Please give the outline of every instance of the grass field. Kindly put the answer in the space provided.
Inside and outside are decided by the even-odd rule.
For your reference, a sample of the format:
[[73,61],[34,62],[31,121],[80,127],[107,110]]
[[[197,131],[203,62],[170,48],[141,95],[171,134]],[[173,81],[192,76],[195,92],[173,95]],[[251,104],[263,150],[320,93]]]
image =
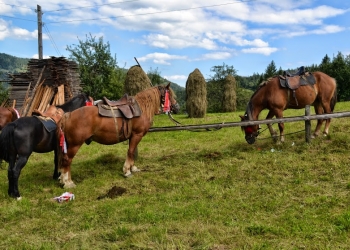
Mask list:
[[[215,250],[238,249],[350,249],[350,175],[349,162],[350,122],[349,118],[332,119],[329,136],[314,139],[310,144],[305,143],[304,122],[285,123],[286,142],[277,146],[265,130],[254,145],[245,143],[243,132],[238,127],[224,128],[217,131],[205,132],[180,131],[148,133],[139,144],[139,154],[136,164],[142,171],[129,178],[123,178],[122,169],[128,145],[124,143],[108,146],[93,143],[82,147],[72,162],[72,178],[78,187],[65,191],[52,179],[53,167],[53,153],[41,154],[33,153],[19,178],[19,186],[23,200],[17,201],[8,197],[7,166],[3,163],[0,173],[0,249],[211,249]],[[183,115],[175,115],[174,118],[187,125],[239,121],[239,112],[220,114],[208,114],[204,119],[190,119]],[[105,194],[114,186],[125,189],[125,193],[114,198],[97,199]],[[52,199],[66,191],[74,192],[75,200],[61,203]],[[154,127],[175,125],[164,115],[155,117]],[[337,103],[335,112],[350,111],[350,102]],[[286,110],[285,116],[303,115],[305,110]],[[313,130],[317,121],[312,121]]]

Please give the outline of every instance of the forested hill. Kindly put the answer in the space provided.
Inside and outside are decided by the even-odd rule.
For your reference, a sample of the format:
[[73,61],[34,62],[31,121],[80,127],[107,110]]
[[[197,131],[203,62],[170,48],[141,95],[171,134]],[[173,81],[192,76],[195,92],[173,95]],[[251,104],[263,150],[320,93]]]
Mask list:
[[26,69],[27,64],[30,59],[26,58],[21,58],[9,55],[4,53],[0,53],[0,79],[4,79],[6,78],[8,73],[17,73],[25,71]]

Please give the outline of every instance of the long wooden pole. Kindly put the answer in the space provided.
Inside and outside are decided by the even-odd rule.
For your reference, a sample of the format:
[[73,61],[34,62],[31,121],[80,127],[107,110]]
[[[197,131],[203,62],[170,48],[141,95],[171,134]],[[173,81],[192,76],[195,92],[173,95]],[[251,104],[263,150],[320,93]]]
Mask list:
[[236,127],[254,125],[264,124],[285,123],[289,122],[306,121],[322,119],[339,118],[346,117],[350,117],[350,112],[342,112],[338,113],[326,114],[318,115],[314,115],[291,117],[280,118],[263,120],[252,121],[234,122],[227,122],[211,124],[195,125],[176,126],[162,127],[154,127],[150,128],[148,132],[172,131],[184,130],[188,130],[208,128],[221,129],[219,128]]

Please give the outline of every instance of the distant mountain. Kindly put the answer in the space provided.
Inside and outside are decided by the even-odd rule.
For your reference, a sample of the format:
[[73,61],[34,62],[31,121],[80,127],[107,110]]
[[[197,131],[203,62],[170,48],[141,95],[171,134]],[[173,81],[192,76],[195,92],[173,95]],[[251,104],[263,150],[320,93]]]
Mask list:
[[16,73],[25,72],[27,68],[27,64],[30,59],[28,58],[21,58],[9,55],[4,53],[0,53],[0,79],[7,79],[9,73]]

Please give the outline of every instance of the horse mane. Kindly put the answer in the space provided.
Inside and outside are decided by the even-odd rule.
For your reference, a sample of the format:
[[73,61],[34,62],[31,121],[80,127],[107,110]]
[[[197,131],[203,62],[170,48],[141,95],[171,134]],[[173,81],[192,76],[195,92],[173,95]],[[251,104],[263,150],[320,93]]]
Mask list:
[[135,95],[135,98],[139,105],[142,111],[142,113],[146,115],[146,117],[150,119],[150,123],[151,122],[154,115],[159,113],[160,100],[160,96],[158,87],[156,86],[152,87],[140,92]]
[[251,101],[254,96],[258,93],[260,89],[269,83],[273,78],[271,78],[273,77],[269,78],[266,80],[260,83],[257,90],[255,91],[251,97],[249,102]]
[[274,77],[272,77],[268,78],[269,79],[263,81],[259,84],[258,89],[254,92],[249,101],[247,105],[246,111],[246,115],[247,113],[249,117],[249,120],[253,119],[251,117],[251,110],[253,109],[252,100],[253,98],[260,90],[274,79]]

